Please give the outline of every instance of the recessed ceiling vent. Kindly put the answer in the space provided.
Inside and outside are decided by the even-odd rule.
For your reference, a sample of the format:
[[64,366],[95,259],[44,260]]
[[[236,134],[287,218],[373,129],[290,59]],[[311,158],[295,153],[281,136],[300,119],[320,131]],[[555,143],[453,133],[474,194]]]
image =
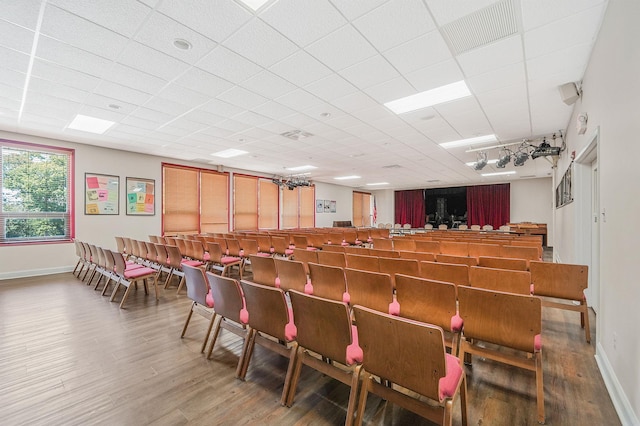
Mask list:
[[438,179],[433,179],[431,180],[427,180],[427,183],[433,183],[440,182],[440,180]]
[[535,175],[524,175],[519,177],[522,179],[533,178],[534,178],[537,176]]
[[441,29],[443,35],[452,49],[455,55],[457,55],[477,48],[507,37],[517,33],[518,29],[514,6],[512,0],[503,0],[445,25]]
[[290,139],[298,141],[312,136],[314,135],[310,133],[302,130],[296,129],[297,130],[293,130],[282,133],[281,135]]
[[391,165],[387,165],[382,167],[382,168],[387,169],[397,169],[403,167],[397,164],[393,164]]

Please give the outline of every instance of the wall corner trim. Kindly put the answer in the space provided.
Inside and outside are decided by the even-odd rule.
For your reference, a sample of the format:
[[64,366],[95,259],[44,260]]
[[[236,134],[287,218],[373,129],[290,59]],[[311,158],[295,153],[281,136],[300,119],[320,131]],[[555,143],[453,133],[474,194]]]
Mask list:
[[0,273],[0,285],[4,283],[1,281],[10,279],[31,277],[55,274],[73,272],[73,267],[65,266],[63,267],[58,267],[41,269],[17,271],[5,273]]

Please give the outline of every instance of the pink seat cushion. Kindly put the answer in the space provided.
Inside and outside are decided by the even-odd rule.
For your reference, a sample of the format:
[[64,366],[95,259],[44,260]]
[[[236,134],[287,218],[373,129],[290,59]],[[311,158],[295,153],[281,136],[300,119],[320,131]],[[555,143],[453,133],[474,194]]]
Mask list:
[[241,261],[241,259],[237,257],[227,256],[223,256],[221,259],[221,263],[224,265],[230,264],[232,263],[236,263]]
[[208,307],[213,308],[214,306],[214,301],[211,291],[210,289],[206,296],[205,300]]
[[346,347],[346,361],[347,365],[351,365],[355,363],[361,363],[363,359],[363,351],[359,345],[358,340],[357,326],[353,325],[351,326],[352,336],[352,343]]
[[307,250],[312,251],[314,251],[319,250],[315,247],[307,247]]
[[398,316],[400,313],[400,307],[399,303],[395,300],[389,304],[389,314]]
[[291,307],[289,307],[288,310],[289,321],[285,326],[285,338],[289,341],[294,341],[297,336],[297,328],[294,323],[293,318],[293,312]]
[[454,332],[459,332],[462,330],[463,324],[463,319],[457,314],[451,317],[451,331]]
[[130,279],[140,278],[146,276],[155,275],[156,271],[154,269],[146,267],[140,267],[142,268],[129,269],[124,271],[124,274],[125,278]]
[[450,398],[454,396],[461,378],[463,371],[458,358],[452,355],[445,353],[446,371],[446,375],[439,380],[439,397],[441,402],[446,398]]
[[203,256],[203,258],[205,261],[209,261],[211,260],[210,255],[208,252],[205,252]]
[[538,352],[542,349],[542,346],[541,335],[539,334],[534,337],[534,349],[537,353]]
[[271,254],[269,253],[260,252],[256,254],[258,255],[256,256],[265,257],[271,257]]
[[198,261],[192,260],[183,260],[182,259],[181,264],[185,264],[189,266],[196,267],[198,267],[202,265],[203,263]]
[[126,270],[132,270],[141,268],[145,267],[143,265],[135,263],[131,263],[133,264],[127,264],[126,266]]
[[285,255],[289,256],[293,254],[295,252],[291,249],[286,249],[285,251]]
[[343,246],[349,246],[350,244],[346,242],[343,241],[341,244]]

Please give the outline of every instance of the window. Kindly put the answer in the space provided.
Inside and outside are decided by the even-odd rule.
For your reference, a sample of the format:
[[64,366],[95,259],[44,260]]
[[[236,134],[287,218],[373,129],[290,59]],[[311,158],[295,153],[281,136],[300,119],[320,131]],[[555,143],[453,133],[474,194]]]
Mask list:
[[283,216],[282,218],[283,228],[311,228],[315,226],[315,186],[308,187],[298,187],[291,190],[283,190]]
[[234,185],[234,229],[242,231],[253,230],[258,230],[258,180],[256,177],[239,175],[234,175],[233,179]]
[[72,200],[73,196],[72,176],[74,150],[0,140],[1,155],[0,160],[1,169],[0,182],[2,189],[2,201],[0,205],[0,244],[60,241],[68,241],[74,237]]
[[163,164],[163,235],[188,234],[210,232],[228,232],[229,178],[228,173],[220,173],[210,170],[165,164]]
[[353,225],[357,227],[367,227],[371,225],[370,207],[371,201],[371,194],[353,191]]

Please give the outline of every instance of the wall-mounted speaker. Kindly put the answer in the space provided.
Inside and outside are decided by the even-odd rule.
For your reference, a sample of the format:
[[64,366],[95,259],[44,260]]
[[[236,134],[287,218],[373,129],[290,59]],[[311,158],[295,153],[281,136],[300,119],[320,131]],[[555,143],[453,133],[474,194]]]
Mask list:
[[579,90],[577,86],[574,82],[571,82],[558,86],[560,92],[561,98],[564,103],[568,105],[573,105],[577,101],[580,96]]

